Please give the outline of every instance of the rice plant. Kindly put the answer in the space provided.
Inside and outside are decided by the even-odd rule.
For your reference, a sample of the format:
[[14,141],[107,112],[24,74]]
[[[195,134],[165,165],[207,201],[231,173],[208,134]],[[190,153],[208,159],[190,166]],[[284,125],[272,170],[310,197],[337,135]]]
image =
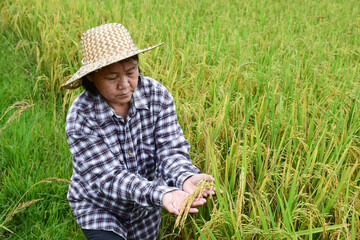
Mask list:
[[[67,148],[64,130],[67,109],[80,91],[63,91],[58,88],[80,67],[79,42],[82,33],[91,27],[110,22],[118,22],[127,27],[139,49],[165,41],[163,46],[140,56],[140,67],[143,72],[164,84],[173,95],[177,107],[178,119],[191,146],[192,162],[203,171],[214,176],[216,189],[223,192],[210,199],[198,213],[187,217],[179,233],[174,232],[176,217],[164,213],[159,239],[357,239],[360,234],[360,173],[359,169],[360,143],[360,83],[359,79],[360,31],[359,3],[355,1],[266,1],[262,0],[246,1],[152,1],[77,1],[3,0],[0,4],[1,47],[1,69],[2,77],[0,116],[4,115],[8,106],[26,99],[34,105],[23,113],[22,117],[8,125],[0,134],[1,188],[0,192],[1,212],[10,208],[8,201],[14,203],[28,188],[38,181],[53,176],[67,180],[71,175],[71,156]],[[6,225],[19,237],[60,239],[65,238],[81,239],[81,231],[72,218],[71,211],[66,202],[66,188],[54,187],[50,190],[41,186],[29,194],[29,200],[45,198],[20,213],[23,222],[15,218]],[[2,236],[10,239],[15,237],[7,231]],[[0,120],[0,126],[5,126],[5,118]]]

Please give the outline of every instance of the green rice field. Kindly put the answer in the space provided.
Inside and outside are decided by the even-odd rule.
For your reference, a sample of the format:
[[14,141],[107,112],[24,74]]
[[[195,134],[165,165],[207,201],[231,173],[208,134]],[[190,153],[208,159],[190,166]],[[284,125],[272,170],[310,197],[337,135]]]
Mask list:
[[1,0],[0,6],[0,239],[85,239],[71,212],[66,196],[72,171],[72,160],[65,137],[65,118],[70,105],[82,89],[71,91],[58,88],[81,66],[80,39],[83,32],[92,27],[111,22],[121,23],[128,29],[136,45],[141,49],[164,41],[164,46],[140,55],[140,67],[142,71],[167,87],[174,97],[180,124],[191,146],[190,155],[195,166],[216,178],[216,190],[223,193],[210,198],[197,214],[189,215],[183,229],[174,228],[176,216],[163,212],[159,239],[343,239],[354,240],[360,238],[360,41],[360,2],[355,0],[299,0],[289,1],[283,0],[215,1],[165,0],[124,1],[120,0],[79,1],[71,0]]

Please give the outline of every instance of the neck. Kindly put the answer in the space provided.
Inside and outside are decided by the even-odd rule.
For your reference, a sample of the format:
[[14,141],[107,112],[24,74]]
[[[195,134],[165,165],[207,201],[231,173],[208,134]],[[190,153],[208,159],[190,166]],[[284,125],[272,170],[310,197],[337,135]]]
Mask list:
[[126,121],[126,117],[130,106],[130,103],[122,104],[115,104],[109,103],[109,104],[114,110],[118,115],[122,116],[125,121]]

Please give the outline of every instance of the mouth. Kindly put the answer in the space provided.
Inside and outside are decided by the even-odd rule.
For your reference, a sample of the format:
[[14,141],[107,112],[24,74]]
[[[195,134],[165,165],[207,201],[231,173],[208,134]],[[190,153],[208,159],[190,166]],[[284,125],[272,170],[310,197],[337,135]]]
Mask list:
[[129,92],[121,94],[118,95],[118,97],[122,98],[126,98],[130,96],[131,95],[131,91],[129,91]]

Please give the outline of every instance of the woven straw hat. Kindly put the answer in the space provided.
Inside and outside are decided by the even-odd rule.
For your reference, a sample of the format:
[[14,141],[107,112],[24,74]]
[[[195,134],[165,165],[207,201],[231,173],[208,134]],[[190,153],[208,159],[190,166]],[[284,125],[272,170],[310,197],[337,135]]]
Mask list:
[[162,45],[163,43],[143,49],[138,49],[135,45],[129,33],[125,27],[118,23],[111,23],[92,28],[88,30],[82,35],[81,42],[81,49],[83,58],[82,63],[83,64],[80,68],[68,81],[61,85],[61,87],[69,89],[76,89],[82,85],[81,78],[94,71],[111,64],[150,50]]

